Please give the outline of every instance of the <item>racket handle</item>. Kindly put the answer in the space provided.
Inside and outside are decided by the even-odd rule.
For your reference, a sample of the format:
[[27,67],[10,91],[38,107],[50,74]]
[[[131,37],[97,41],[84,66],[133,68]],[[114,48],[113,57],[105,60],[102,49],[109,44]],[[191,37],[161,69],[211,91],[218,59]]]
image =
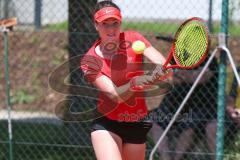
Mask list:
[[173,71],[167,71],[167,73],[162,76],[160,76],[159,80],[165,80],[170,77],[173,77]]
[[161,73],[162,72],[159,76],[160,77],[156,79],[162,81],[167,79],[168,79],[168,78],[173,76],[173,71],[171,70],[167,70],[169,69],[162,67],[164,66],[157,65],[157,66],[152,72],[151,70],[151,74],[155,74],[154,71],[157,70],[156,72],[158,73],[161,69]]
[[[164,70],[169,69],[170,67],[167,66],[169,65],[172,58],[173,58],[173,53],[174,53],[174,46],[172,46],[169,53],[168,56],[164,64],[163,64],[163,66],[162,66]],[[172,65],[171,65],[172,66]],[[172,68],[172,67],[171,68]]]

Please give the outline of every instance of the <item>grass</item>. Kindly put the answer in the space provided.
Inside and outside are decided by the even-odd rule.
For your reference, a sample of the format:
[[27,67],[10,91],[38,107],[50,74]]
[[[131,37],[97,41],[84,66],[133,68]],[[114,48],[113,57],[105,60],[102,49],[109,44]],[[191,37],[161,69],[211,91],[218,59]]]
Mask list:
[[50,31],[67,31],[68,29],[68,23],[69,22],[65,21],[64,22],[53,24],[48,25],[44,27],[45,30]]
[[17,90],[15,94],[12,96],[11,101],[12,104],[29,104],[33,102],[36,98],[36,96],[34,96],[26,92],[28,91],[25,90]]
[[[238,25],[229,25],[228,31],[230,36],[240,36],[240,26]],[[214,25],[213,28],[213,33],[219,33],[221,29],[219,28],[221,28],[220,25]]]
[[[128,22],[124,21],[122,25],[122,28],[125,30],[136,30],[142,32],[161,33],[170,34],[174,34],[178,28],[180,24],[181,23],[168,22],[170,23],[162,22]],[[67,31],[68,29],[68,22],[66,21],[64,22],[59,23],[55,24],[51,24],[44,27],[45,30],[52,31]],[[229,32],[231,36],[240,36],[240,26],[238,25],[229,25]],[[214,24],[213,27],[213,33],[218,33],[220,30],[220,24]]]
[[160,33],[166,33],[171,34],[175,33],[175,32],[179,26],[179,24],[175,23],[157,23],[143,22],[139,23],[133,22],[124,22],[122,26],[123,29],[126,30],[130,29],[132,30],[136,30],[141,32],[145,32]]
[[[131,29],[143,32],[152,32],[157,34],[158,33],[170,34],[174,34],[178,28],[180,24],[181,23],[155,23],[141,22],[143,23],[137,22],[124,22],[123,25],[123,29]],[[240,26],[238,25],[230,25],[228,30],[229,30],[230,37],[231,36],[240,36]],[[220,25],[218,24],[214,24],[213,27],[213,33],[215,34],[219,32],[220,30]]]
[[[175,32],[178,26],[178,24],[170,23],[151,23],[146,22],[142,23],[128,22],[123,22],[122,27],[124,30],[127,29],[132,29],[137,30],[143,32],[152,32],[156,33],[165,32],[171,33]],[[50,31],[67,31],[68,29],[68,22],[66,21],[64,22],[55,24],[51,24],[44,27],[45,30]]]

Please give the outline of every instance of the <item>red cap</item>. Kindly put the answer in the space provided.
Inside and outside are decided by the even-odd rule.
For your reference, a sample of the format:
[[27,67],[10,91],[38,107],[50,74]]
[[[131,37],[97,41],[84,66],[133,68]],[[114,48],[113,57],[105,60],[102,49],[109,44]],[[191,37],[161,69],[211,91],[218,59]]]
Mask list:
[[102,21],[107,19],[110,18],[114,18],[120,21],[122,20],[120,9],[119,11],[117,8],[113,7],[106,7],[101,9],[95,13],[94,18],[97,22],[102,22]]

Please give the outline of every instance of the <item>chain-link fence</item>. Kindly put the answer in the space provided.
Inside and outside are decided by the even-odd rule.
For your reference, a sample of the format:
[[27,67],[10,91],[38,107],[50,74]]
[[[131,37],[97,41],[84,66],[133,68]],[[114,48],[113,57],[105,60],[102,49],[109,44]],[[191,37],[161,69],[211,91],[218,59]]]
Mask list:
[[[96,31],[93,24],[91,14],[97,1],[93,0],[83,1],[73,0],[0,0],[0,19],[8,17],[18,17],[18,23],[13,32],[9,32],[9,67],[11,90],[11,102],[12,106],[11,113],[13,140],[13,154],[9,148],[9,135],[5,88],[4,63],[1,60],[0,84],[0,159],[10,159],[11,155],[15,159],[32,160],[43,159],[47,160],[58,159],[90,160],[95,158],[90,139],[90,122],[80,122],[71,120],[67,122],[61,120],[69,116],[64,106],[71,103],[71,110],[75,112],[85,111],[95,107],[96,101],[93,97],[84,98],[73,95],[75,87],[70,87],[69,83],[76,86],[83,86],[87,85],[83,79],[79,66],[80,57],[85,53],[97,37]],[[155,158],[163,158],[202,159],[215,159],[217,115],[218,73],[219,53],[216,58],[209,67],[209,75],[204,76],[201,82],[188,101],[180,117],[166,136],[165,143],[160,145],[159,154]],[[122,26],[123,30],[135,30],[141,32],[151,42],[153,46],[166,55],[170,48],[171,44],[163,39],[173,35],[180,24],[186,19],[192,17],[201,17],[207,22],[211,32],[211,52],[218,44],[217,35],[220,31],[222,11],[222,0],[204,0],[200,1],[194,0],[171,0],[167,1],[161,0],[120,0],[115,0],[121,9],[124,18]],[[186,72],[177,70],[176,74],[187,75],[167,96],[153,97],[147,100],[149,107],[161,106],[156,110],[152,111],[149,115],[156,115],[163,118],[158,119],[147,141],[147,156],[154,146],[154,136],[159,137],[192,85],[202,67]],[[230,109],[225,109],[225,127],[224,160],[235,160],[240,159],[240,141],[239,124]],[[229,0],[229,26],[228,45],[237,65],[240,61],[240,39],[239,16],[240,0]],[[228,64],[226,94],[232,96],[237,107],[240,108],[240,100],[236,93],[240,91],[235,84],[231,68]],[[3,38],[1,38],[0,60],[4,59]],[[89,91],[95,91],[90,88]]]

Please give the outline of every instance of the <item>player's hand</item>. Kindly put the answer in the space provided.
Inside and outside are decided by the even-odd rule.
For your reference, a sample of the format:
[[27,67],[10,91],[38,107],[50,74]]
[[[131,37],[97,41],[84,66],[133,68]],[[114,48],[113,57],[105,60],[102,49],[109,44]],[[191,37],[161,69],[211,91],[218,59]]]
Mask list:
[[173,75],[173,71],[172,69],[164,70],[162,66],[163,65],[156,65],[155,69],[149,74],[152,76],[152,83],[153,83],[164,80],[172,76]]
[[133,90],[142,90],[147,88],[151,88],[151,85],[153,85],[160,81],[166,80],[170,75],[171,77],[173,73],[172,70],[163,71],[162,66],[156,66],[154,70],[150,73],[139,76],[137,76],[133,77],[130,81],[130,85]]
[[144,86],[153,84],[153,77],[150,75],[140,75],[142,76],[137,76],[133,77],[130,81],[131,87],[136,87],[134,88],[139,87],[139,89],[144,87]]
[[155,69],[148,73],[140,76],[137,76],[133,77],[131,81],[133,82],[135,86],[138,86],[151,85],[158,81],[159,81],[160,77],[164,76],[167,72],[163,70],[162,66],[160,65],[156,65]]

